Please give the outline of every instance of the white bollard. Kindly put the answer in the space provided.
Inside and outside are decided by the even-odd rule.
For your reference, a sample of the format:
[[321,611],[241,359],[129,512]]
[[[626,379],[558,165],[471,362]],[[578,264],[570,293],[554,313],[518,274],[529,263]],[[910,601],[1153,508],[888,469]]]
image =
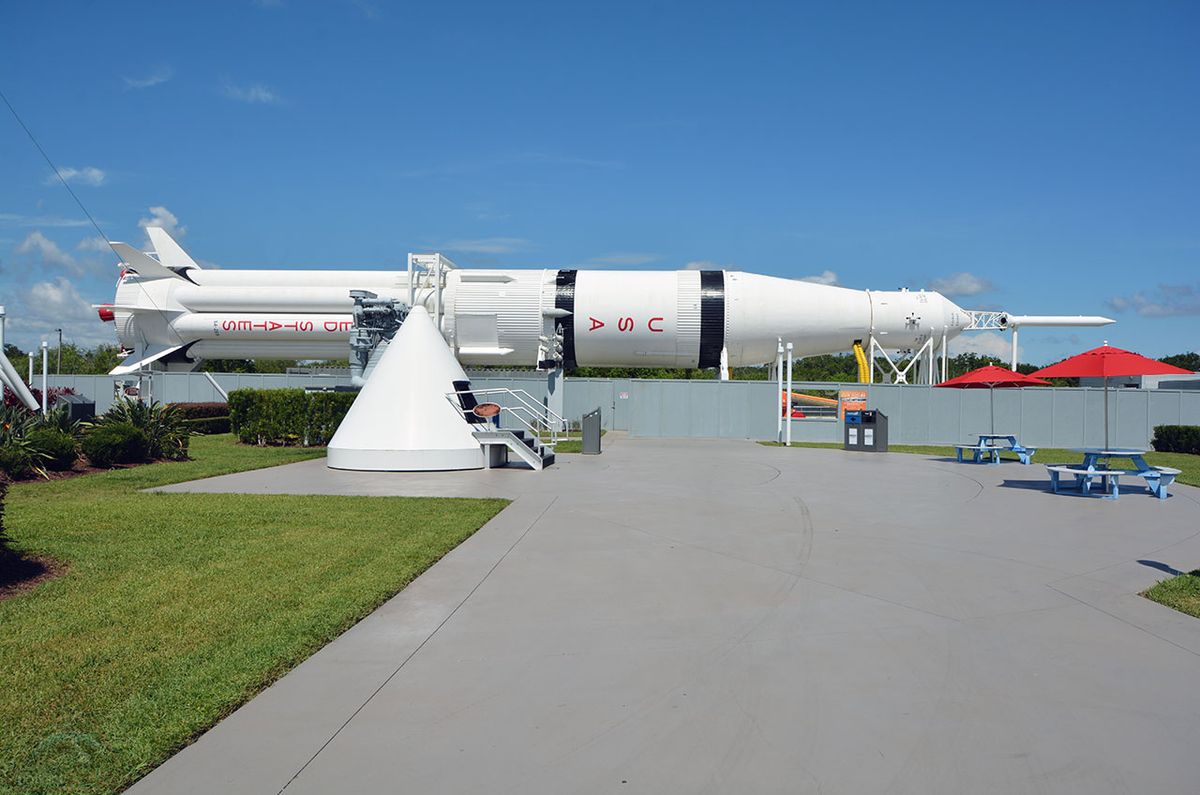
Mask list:
[[775,366],[777,385],[777,396],[778,398],[776,407],[777,423],[777,442],[783,442],[783,415],[784,411],[783,404],[783,367],[784,347],[781,339],[779,339],[777,345],[777,357]]
[[792,434],[791,399],[793,384],[793,343],[789,342],[786,346],[787,363],[786,386],[786,397],[785,402],[787,418],[786,427],[786,445],[790,447]]

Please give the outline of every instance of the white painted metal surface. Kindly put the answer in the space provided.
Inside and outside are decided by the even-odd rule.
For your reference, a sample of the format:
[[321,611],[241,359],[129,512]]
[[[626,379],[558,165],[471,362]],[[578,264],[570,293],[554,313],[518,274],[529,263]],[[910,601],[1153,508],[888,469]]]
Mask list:
[[479,469],[484,465],[482,449],[462,415],[444,397],[455,390],[454,381],[468,381],[464,371],[439,334],[428,312],[419,306],[412,309],[328,445],[328,466],[335,469],[387,471],[421,471]]

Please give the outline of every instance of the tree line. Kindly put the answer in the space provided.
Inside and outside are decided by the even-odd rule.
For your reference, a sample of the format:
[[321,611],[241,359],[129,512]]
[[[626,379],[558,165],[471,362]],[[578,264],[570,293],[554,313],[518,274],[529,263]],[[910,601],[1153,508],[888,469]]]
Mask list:
[[[122,361],[119,348],[114,345],[100,345],[90,349],[66,342],[61,349],[61,370],[59,370],[59,350],[57,346],[49,348],[49,372],[68,374],[105,374]],[[828,354],[795,359],[793,366],[793,379],[797,381],[856,382],[858,376],[857,363],[853,354]],[[570,377],[706,380],[717,379],[716,369],[580,367],[566,371]],[[312,366],[347,367],[347,361],[300,362],[293,360],[269,359],[246,360],[212,359],[202,361],[201,370],[211,372],[250,373],[284,373],[290,368]],[[973,353],[961,353],[948,360],[948,377],[954,377],[987,365],[1007,367],[1008,363],[997,357]],[[1200,352],[1187,352],[1163,357],[1159,360],[1195,372],[1200,371]],[[732,373],[734,380],[766,380],[769,375],[768,367],[735,367]],[[19,373],[23,373],[27,353],[13,344],[5,344],[4,351]],[[1016,370],[1027,374],[1039,369],[1039,365],[1020,363]],[[41,373],[40,351],[35,351],[35,373]],[[525,368],[496,368],[501,369],[529,369]]]

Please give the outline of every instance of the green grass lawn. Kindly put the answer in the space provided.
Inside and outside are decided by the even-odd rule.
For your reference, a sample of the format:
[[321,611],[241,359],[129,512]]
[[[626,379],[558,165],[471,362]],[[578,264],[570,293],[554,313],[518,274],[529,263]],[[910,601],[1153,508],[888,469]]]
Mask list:
[[[1176,478],[1177,482],[1200,487],[1200,456],[1181,453],[1166,453],[1150,452],[1145,457],[1147,463],[1153,466],[1163,466],[1181,469],[1181,474]],[[1082,454],[1068,449],[1048,448],[1039,448],[1033,459],[1035,464],[1076,463],[1082,462]],[[954,446],[928,445],[899,445],[891,444],[888,452],[938,456],[955,457],[956,452]],[[843,444],[837,443],[813,442],[792,442],[793,447],[841,449]],[[1001,453],[1001,459],[1017,461],[1017,455],[1010,453]],[[782,446],[779,442],[764,441],[759,443],[768,446]]]
[[143,488],[321,456],[324,450],[240,447],[228,435],[192,439],[192,461],[157,464],[58,481],[16,484],[9,493],[6,527],[19,550],[65,562],[67,573],[0,604],[0,793],[109,793],[121,790],[382,603],[500,511],[505,500],[136,493]]
[[1200,569],[1161,582],[1141,594],[1159,603],[1200,619]]

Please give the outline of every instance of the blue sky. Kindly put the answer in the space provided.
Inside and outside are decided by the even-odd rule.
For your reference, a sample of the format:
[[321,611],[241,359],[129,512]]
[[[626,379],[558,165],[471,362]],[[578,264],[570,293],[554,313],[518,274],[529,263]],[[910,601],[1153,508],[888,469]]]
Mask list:
[[[464,266],[678,268],[696,262],[794,278],[817,277],[855,288],[942,287],[962,306],[1034,314],[1109,314],[1119,323],[1104,330],[1030,330],[1022,335],[1023,359],[1043,363],[1107,340],[1154,356],[1200,348],[1200,5],[1193,3],[535,3],[229,2],[214,3],[13,3],[0,13],[0,89],[6,93],[112,240],[144,241],[138,222],[164,221],[194,257],[226,267],[401,267],[408,250],[441,250]],[[9,307],[9,340],[26,347],[61,324],[82,345],[113,339],[85,305],[111,299],[116,258],[91,246],[95,233],[4,108],[0,108],[0,299]],[[1003,352],[1008,338],[964,337],[961,348]]]

